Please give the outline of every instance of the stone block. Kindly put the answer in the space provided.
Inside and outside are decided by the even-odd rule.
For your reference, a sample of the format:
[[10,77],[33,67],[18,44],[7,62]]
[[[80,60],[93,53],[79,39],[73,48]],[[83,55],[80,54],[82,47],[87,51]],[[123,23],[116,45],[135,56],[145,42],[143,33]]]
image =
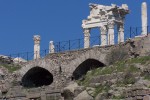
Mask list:
[[143,100],[150,100],[150,95],[147,95],[143,97]]

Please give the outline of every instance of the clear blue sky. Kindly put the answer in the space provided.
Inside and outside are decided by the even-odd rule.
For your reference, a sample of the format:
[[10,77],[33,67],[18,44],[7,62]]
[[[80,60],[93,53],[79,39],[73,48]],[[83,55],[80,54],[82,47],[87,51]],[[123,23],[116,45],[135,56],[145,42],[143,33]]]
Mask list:
[[[53,40],[54,42],[67,40],[71,39],[82,38],[83,36],[81,25],[83,19],[86,19],[89,14],[89,8],[88,4],[91,3],[95,3],[107,5],[111,5],[111,2],[115,4],[120,5],[124,3],[128,4],[129,8],[131,11],[129,15],[127,15],[126,20],[125,27],[126,29],[130,27],[131,26],[141,26],[141,2],[146,1],[148,6],[148,18],[150,15],[150,0],[4,0],[0,0],[0,54],[8,54],[22,52],[29,51],[33,51],[33,35],[38,33],[41,37],[41,49],[47,49],[50,40]],[[94,36],[95,35],[99,35],[99,33],[97,32],[91,34]],[[149,24],[150,26],[150,22],[148,22]]]

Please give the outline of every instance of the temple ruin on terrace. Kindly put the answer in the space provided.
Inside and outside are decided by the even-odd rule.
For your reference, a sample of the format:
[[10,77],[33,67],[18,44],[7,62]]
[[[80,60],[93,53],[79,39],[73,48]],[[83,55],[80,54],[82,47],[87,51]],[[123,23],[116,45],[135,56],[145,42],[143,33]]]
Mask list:
[[118,32],[118,42],[124,42],[124,20],[127,13],[128,15],[129,11],[128,6],[126,4],[122,4],[122,6],[118,6],[115,4],[111,4],[111,6],[107,6],[96,4],[89,4],[90,10],[90,14],[87,18],[87,19],[82,21],[82,27],[84,31],[84,48],[89,48],[90,46],[90,32],[91,28],[99,28],[101,32],[101,44],[102,46],[107,45],[113,45],[114,43],[114,27],[117,26]]

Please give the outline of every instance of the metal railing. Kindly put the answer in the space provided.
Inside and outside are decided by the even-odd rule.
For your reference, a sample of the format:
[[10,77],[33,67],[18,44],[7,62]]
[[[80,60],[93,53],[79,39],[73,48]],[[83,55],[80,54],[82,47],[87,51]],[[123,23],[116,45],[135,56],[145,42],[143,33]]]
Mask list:
[[[66,41],[54,42],[54,44],[55,50],[54,50],[56,53],[61,52],[73,50],[76,50],[84,48],[84,38],[79,38],[81,39],[70,40]],[[127,30],[124,30],[125,36],[124,35],[125,40],[129,39],[130,38],[134,38],[136,36],[141,35],[142,31],[142,27],[131,27]],[[34,55],[34,54],[33,50],[32,52],[28,52],[13,54],[8,55],[8,57],[15,58],[20,58],[24,59],[28,61],[33,59]],[[99,46],[103,43],[100,43],[104,41],[102,40],[101,40],[100,36],[96,36],[94,37],[90,37],[90,47],[97,46],[97,45]],[[48,53],[49,55],[49,49],[43,49],[45,50],[41,50],[40,53],[40,57],[45,57]],[[118,33],[115,33],[115,37],[114,35],[115,40],[115,44],[118,44]],[[150,27],[146,26],[147,27],[147,31],[149,35],[149,33]],[[108,41],[108,38],[107,39]],[[19,59],[18,60],[19,62]]]

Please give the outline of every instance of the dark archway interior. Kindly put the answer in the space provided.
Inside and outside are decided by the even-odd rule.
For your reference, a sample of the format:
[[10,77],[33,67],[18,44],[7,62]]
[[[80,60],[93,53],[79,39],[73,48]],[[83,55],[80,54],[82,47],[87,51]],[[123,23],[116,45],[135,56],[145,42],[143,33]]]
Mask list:
[[100,67],[104,67],[105,65],[102,63],[94,59],[88,59],[82,63],[77,67],[73,73],[73,74],[72,78],[76,80],[78,80],[79,79],[87,73],[87,71]]
[[50,85],[53,81],[53,75],[47,70],[43,68],[39,67],[35,67],[31,69],[23,76],[22,81],[22,85],[25,87],[31,87],[29,88],[34,87],[39,87],[45,85]]

